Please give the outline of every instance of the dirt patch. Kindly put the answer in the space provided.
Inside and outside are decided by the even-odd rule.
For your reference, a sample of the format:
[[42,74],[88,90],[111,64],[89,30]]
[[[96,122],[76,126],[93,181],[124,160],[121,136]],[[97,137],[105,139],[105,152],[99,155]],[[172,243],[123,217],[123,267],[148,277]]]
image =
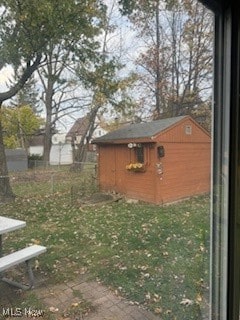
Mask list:
[[113,196],[114,195],[108,194],[100,193],[96,193],[92,195],[89,199],[90,202],[92,203],[96,203],[106,201],[111,201],[115,200]]
[[82,206],[88,206],[101,205],[107,203],[116,202],[122,199],[122,196],[116,195],[117,194],[103,193],[95,193],[87,197],[81,198],[83,199],[78,199],[78,203]]

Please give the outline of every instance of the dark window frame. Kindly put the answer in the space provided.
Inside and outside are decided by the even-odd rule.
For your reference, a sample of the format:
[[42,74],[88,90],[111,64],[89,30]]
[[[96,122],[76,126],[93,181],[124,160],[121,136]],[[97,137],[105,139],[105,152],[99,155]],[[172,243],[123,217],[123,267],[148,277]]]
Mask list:
[[240,86],[240,16],[237,2],[231,1],[201,0],[201,2],[215,12],[215,42],[214,65],[214,106],[213,129],[214,133],[213,154],[212,200],[212,228],[211,251],[211,319],[218,320],[239,320],[240,282],[240,202],[239,198],[240,194],[240,115],[239,108]]
[[137,146],[134,148],[136,160],[136,162],[141,163],[143,164],[145,160],[145,158],[144,149],[145,149],[143,145],[142,144],[138,146]]

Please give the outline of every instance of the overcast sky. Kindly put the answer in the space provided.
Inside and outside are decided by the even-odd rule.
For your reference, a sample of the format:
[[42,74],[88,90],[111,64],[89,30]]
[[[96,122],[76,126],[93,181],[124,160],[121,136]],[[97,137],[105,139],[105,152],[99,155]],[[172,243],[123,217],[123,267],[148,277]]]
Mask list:
[[11,79],[12,73],[12,68],[9,66],[8,66],[1,69],[0,74],[0,91],[3,92],[7,90],[7,88],[6,83]]

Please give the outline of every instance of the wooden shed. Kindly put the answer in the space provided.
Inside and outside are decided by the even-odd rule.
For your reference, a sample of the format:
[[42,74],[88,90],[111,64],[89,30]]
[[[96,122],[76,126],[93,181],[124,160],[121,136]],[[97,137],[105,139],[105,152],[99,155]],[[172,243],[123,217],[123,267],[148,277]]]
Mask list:
[[98,170],[100,189],[103,191],[114,191],[118,193],[123,194],[127,197],[158,204],[163,204],[191,196],[209,192],[210,188],[211,146],[211,135],[189,116],[181,116],[144,123],[132,124],[119,129],[94,140],[98,147]]

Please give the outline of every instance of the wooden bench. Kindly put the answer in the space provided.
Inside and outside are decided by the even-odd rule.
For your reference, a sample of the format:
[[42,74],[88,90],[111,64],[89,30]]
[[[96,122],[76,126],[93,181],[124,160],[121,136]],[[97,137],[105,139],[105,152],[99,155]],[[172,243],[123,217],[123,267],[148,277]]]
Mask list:
[[[30,263],[30,260],[45,252],[46,252],[46,247],[38,245],[33,245],[31,246],[30,246],[20,250],[7,255],[0,258],[0,274],[1,280],[15,286],[25,290],[27,289],[31,289],[33,287],[34,283],[34,278],[32,270]],[[22,263],[25,262],[27,266],[27,269],[29,277],[29,285],[24,285],[17,282],[11,280],[2,276],[1,273],[5,271],[10,268]]]

